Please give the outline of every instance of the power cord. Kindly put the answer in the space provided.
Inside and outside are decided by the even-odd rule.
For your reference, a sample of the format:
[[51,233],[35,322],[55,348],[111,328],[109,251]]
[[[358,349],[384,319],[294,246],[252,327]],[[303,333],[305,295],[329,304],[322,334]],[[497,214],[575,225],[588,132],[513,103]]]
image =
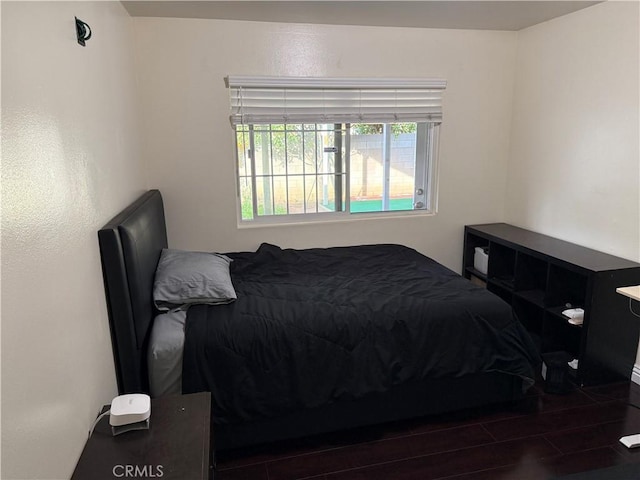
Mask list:
[[[633,299],[631,298],[629,298],[629,309],[631,313],[635,316],[640,318],[640,314],[636,313],[633,309]],[[628,405],[633,407],[637,409],[640,409],[640,406],[637,405],[630,402],[627,402]]]
[[89,437],[90,438],[95,428],[101,419],[105,416],[110,413],[110,408],[103,413],[98,416],[94,422],[90,430],[88,435]]

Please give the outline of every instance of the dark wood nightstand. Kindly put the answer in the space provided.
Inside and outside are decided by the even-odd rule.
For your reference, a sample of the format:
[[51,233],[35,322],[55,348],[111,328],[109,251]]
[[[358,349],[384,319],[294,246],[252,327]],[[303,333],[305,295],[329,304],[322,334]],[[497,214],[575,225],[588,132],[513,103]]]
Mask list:
[[193,394],[172,396],[152,400],[150,426],[148,430],[129,431],[114,437],[111,432],[108,415],[101,419],[85,447],[72,476],[72,480],[93,480],[125,478],[161,478],[165,480],[209,480],[213,479],[214,459],[213,435],[210,392]]

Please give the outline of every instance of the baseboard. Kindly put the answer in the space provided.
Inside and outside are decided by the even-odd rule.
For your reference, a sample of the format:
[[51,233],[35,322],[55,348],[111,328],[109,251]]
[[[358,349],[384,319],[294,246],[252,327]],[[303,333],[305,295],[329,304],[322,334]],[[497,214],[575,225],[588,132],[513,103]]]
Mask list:
[[637,383],[635,384],[640,384],[640,366],[639,364],[635,364],[632,371],[632,375],[631,378],[632,382]]

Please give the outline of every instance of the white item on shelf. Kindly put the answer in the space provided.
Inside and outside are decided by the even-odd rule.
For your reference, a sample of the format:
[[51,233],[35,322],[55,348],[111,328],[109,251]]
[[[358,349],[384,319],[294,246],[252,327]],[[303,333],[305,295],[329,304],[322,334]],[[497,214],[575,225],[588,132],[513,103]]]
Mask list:
[[619,441],[629,449],[634,448],[640,446],[640,434],[632,434],[634,435],[629,435],[621,437]]
[[487,275],[488,265],[488,253],[485,252],[485,248],[481,247],[476,247],[474,255],[474,268],[483,274]]
[[584,310],[581,308],[572,308],[570,309],[565,310],[561,313],[566,317],[572,319],[583,319],[584,315]]

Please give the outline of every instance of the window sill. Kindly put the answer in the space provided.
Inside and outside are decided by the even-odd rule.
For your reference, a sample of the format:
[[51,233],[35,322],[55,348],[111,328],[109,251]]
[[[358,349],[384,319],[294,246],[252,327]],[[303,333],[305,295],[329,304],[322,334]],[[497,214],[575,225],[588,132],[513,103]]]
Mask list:
[[245,229],[271,227],[296,226],[301,225],[319,225],[367,221],[371,220],[390,219],[400,219],[424,217],[431,217],[436,215],[437,211],[421,210],[413,210],[411,211],[375,212],[366,212],[349,214],[345,213],[329,214],[317,214],[310,218],[301,219],[296,216],[279,216],[261,217],[260,219],[251,221],[238,221],[237,225],[238,229]]

